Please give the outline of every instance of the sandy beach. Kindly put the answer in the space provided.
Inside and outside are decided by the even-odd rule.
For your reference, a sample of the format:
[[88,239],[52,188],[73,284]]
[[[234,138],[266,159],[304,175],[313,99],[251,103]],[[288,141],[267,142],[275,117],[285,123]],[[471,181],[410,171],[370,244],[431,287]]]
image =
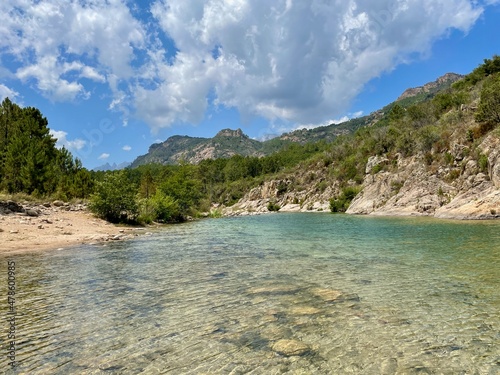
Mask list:
[[4,254],[64,248],[81,244],[88,244],[111,241],[127,240],[147,232],[147,228],[114,225],[95,217],[83,207],[55,206],[47,207],[39,206],[37,207],[25,208],[36,212],[37,216],[31,216],[24,212],[0,212],[0,252]]

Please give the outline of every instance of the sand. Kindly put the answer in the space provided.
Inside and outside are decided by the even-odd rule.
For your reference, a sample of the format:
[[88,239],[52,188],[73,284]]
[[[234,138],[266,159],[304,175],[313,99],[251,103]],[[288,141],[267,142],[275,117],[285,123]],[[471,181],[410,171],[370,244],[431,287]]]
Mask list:
[[0,214],[0,254],[8,254],[65,248],[81,244],[87,244],[130,239],[145,233],[148,229],[139,227],[117,226],[95,217],[86,210],[68,211],[53,208],[46,210],[37,217],[31,217],[23,213]]

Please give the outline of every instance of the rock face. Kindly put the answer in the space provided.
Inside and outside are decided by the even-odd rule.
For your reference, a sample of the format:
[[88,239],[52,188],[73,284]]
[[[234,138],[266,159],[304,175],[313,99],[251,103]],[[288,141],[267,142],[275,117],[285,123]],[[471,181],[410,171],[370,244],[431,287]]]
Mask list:
[[418,95],[422,93],[428,93],[438,89],[442,88],[447,85],[450,85],[455,82],[464,77],[458,74],[452,73],[448,73],[436,79],[436,81],[428,83],[423,86],[407,89],[397,100],[401,100]]
[[353,201],[347,212],[351,214],[393,215],[434,216],[440,218],[467,219],[488,219],[500,217],[500,138],[490,134],[479,146],[481,153],[487,157],[488,163],[487,171],[481,171],[480,167],[472,157],[466,155],[466,146],[457,144],[452,147],[451,154],[455,160],[451,165],[434,170],[428,168],[422,156],[414,156],[410,158],[404,158],[398,154],[397,165],[394,170],[372,173],[373,169],[367,166],[363,189]]

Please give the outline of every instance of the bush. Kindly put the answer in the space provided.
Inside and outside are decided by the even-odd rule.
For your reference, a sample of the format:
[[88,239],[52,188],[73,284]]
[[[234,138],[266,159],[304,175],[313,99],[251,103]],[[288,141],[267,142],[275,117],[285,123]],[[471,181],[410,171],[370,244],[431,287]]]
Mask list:
[[478,158],[478,165],[481,172],[487,174],[488,172],[489,161],[487,156],[483,154],[480,154]]
[[276,212],[280,210],[281,207],[273,201],[270,201],[267,206],[267,209],[272,212]]
[[155,220],[166,223],[179,222],[183,221],[184,219],[180,211],[179,203],[173,198],[171,196],[165,195],[158,190],[151,199],[152,210],[154,215]]
[[481,96],[479,105],[475,117],[477,122],[483,122],[496,124],[500,124],[500,75],[498,74],[489,79],[485,82],[481,92]]
[[105,175],[103,181],[96,183],[95,192],[90,198],[89,209],[99,217],[114,223],[125,222],[132,222],[137,219],[138,211],[138,207],[135,200],[136,188],[134,184],[130,183],[124,171],[109,173]]
[[352,201],[357,195],[360,191],[360,187],[345,187],[339,197],[330,200],[330,209],[332,213],[346,212],[350,205]]

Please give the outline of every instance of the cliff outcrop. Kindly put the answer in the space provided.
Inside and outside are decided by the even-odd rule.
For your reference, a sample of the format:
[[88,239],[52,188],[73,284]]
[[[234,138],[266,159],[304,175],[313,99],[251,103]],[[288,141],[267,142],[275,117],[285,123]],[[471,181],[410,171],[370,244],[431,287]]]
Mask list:
[[[368,159],[361,191],[352,202],[347,212],[348,214],[390,216],[427,216],[448,219],[489,219],[500,218],[500,137],[492,133],[484,139],[478,147],[482,156],[481,166],[478,162],[476,155],[469,155],[469,146],[456,143],[450,151],[450,161],[448,165],[428,165],[424,155],[405,157],[398,154],[392,160],[384,156],[373,156]],[[285,178],[266,181],[251,190],[233,206],[223,209],[226,216],[255,214],[269,212],[270,203],[281,212],[328,212],[330,199],[340,194],[340,188],[338,183],[328,178],[328,168],[318,166],[317,168],[292,174]]]
[[453,160],[447,168],[442,166],[435,170],[427,165],[422,155],[405,158],[398,154],[396,165],[388,171],[381,171],[374,174],[369,166],[376,162],[378,157],[369,158],[366,174],[363,184],[363,189],[354,200],[346,212],[350,214],[434,216],[439,218],[458,219],[490,219],[500,217],[500,138],[490,133],[478,147],[482,155],[481,165],[471,156],[466,156],[469,150],[467,146],[455,144],[451,153]]

